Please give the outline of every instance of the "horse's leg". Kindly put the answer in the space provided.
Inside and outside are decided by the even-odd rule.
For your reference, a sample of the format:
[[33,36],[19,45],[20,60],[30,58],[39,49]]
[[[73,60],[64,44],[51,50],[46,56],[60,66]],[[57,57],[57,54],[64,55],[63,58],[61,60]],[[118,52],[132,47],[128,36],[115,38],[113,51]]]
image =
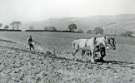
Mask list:
[[94,50],[91,50],[91,63],[95,63],[94,57],[95,53]]
[[74,53],[73,51],[73,56],[77,55],[76,54],[79,50],[80,49],[75,49]]
[[107,49],[103,48],[100,50],[100,54],[101,56],[100,61],[105,61],[103,60],[106,55],[106,50]]
[[32,45],[32,48],[35,52],[35,48],[34,45]]
[[86,50],[81,49],[83,50],[82,51],[81,55],[84,56],[86,54]]
[[73,51],[72,55],[75,56],[79,49],[79,45],[74,45],[74,53]]
[[80,50],[78,49],[77,48],[73,54],[74,57],[73,60],[77,60],[75,59],[76,57],[75,56],[78,51]]
[[29,48],[31,52],[31,45],[29,45]]

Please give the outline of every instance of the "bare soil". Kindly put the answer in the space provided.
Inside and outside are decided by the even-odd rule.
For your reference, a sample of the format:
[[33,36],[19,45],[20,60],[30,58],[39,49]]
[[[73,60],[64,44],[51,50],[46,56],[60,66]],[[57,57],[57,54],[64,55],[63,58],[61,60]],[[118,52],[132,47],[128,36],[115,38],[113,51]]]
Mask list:
[[[102,63],[100,62],[95,63],[97,64],[91,64],[90,62],[80,59],[75,61],[71,58],[73,57],[67,58],[69,57],[62,57],[59,55],[54,55],[51,51],[50,53],[48,52],[43,53],[39,52],[31,52],[26,49],[20,48],[22,47],[16,44],[17,43],[6,42],[1,41],[0,44],[0,83],[135,83],[135,64],[133,63],[126,62],[122,61],[113,61],[109,60]],[[70,54],[68,55],[71,56]]]

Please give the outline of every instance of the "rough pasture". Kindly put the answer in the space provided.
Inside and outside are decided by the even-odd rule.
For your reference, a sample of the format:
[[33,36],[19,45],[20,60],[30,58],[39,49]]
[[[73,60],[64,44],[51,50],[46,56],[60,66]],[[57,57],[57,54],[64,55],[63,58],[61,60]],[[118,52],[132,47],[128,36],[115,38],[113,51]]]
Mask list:
[[[116,51],[107,51],[106,62],[103,63],[91,64],[89,62],[85,62],[86,58],[83,60],[81,60],[81,57],[78,52],[78,57],[76,57],[80,60],[74,61],[72,60],[72,56],[70,53],[72,50],[71,45],[71,41],[78,38],[87,38],[91,37],[91,35],[83,34],[79,34],[59,33],[31,33],[33,36],[35,40],[39,41],[46,51],[47,48],[51,49],[55,48],[57,52],[55,53],[58,55],[54,56],[53,54],[46,54],[48,53],[41,54],[35,53],[37,54],[33,54],[27,51],[23,45],[26,43],[26,37],[27,37],[25,32],[20,33],[8,32],[1,32],[0,34],[1,38],[5,39],[9,39],[8,42],[1,40],[0,41],[0,83],[52,83],[135,83],[135,60],[135,55],[134,57],[135,51],[134,52],[135,46],[135,39],[131,38],[127,38],[118,36],[116,38],[117,42],[118,42]],[[13,43],[9,42],[9,40],[11,41],[15,41],[18,43]]]

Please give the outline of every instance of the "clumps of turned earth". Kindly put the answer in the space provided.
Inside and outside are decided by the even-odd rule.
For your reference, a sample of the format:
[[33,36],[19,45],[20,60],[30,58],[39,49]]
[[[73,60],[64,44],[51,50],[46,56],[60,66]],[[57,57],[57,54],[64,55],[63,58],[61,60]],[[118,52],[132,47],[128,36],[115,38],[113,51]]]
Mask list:
[[92,64],[84,59],[82,60],[81,58],[76,60],[77,61],[73,60],[70,54],[61,55],[57,55],[52,49],[52,51],[38,52],[31,52],[21,46],[19,47],[20,44],[12,44],[0,43],[0,83],[135,83],[135,64],[133,63],[124,62],[118,61],[106,61],[102,63],[100,62],[95,63],[97,64]]

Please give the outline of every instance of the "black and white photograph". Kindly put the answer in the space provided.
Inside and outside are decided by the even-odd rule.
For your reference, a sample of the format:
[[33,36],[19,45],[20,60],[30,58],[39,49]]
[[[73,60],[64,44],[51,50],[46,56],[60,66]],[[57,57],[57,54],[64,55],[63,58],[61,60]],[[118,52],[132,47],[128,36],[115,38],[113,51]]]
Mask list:
[[135,83],[135,0],[0,0],[0,83]]

